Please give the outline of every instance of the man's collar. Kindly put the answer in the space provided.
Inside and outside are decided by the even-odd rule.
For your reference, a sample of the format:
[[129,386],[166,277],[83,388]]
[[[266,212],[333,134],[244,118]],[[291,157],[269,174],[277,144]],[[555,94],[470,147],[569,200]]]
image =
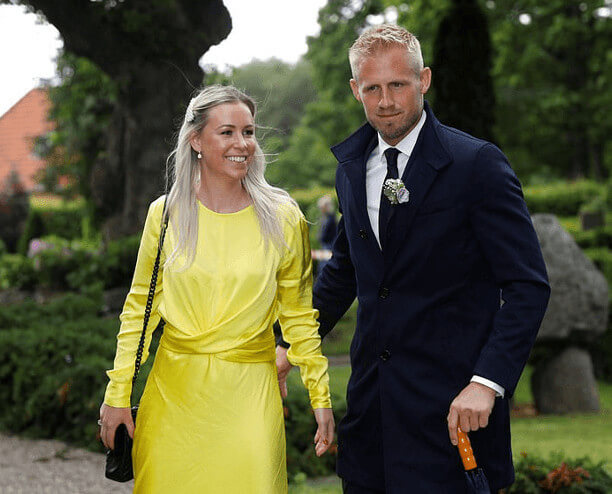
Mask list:
[[398,149],[402,153],[409,157],[414,149],[420,132],[425,123],[427,115],[423,109],[420,119],[416,125],[399,143],[394,146],[392,146],[385,142],[379,133],[377,133],[378,139],[378,147],[377,152],[381,161],[383,160],[383,155],[385,150],[391,147]]

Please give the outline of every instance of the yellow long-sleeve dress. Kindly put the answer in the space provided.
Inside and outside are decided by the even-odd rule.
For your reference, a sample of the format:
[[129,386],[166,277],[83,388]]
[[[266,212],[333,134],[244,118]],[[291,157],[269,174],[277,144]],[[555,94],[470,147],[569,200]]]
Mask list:
[[[134,493],[152,493],[271,494],[287,492],[284,421],[275,365],[275,341],[271,324],[279,318],[285,339],[291,344],[288,356],[291,364],[298,365],[313,408],[331,408],[326,359],[322,354],[316,312],[312,307],[311,264],[307,223],[299,210],[290,204],[282,208],[283,230],[287,248],[282,252],[271,243],[266,247],[253,206],[228,214],[215,213],[198,202],[199,232],[195,260],[187,270],[160,269],[143,359],[147,356],[152,332],[161,317],[167,322],[140,405],[136,426],[133,453],[135,480]],[[164,197],[152,202],[147,215],[132,285],[123,309],[114,368],[107,373],[110,379],[104,401],[108,406],[128,408],[135,355],[159,237]],[[170,225],[163,248],[162,260],[173,251],[175,236]]]

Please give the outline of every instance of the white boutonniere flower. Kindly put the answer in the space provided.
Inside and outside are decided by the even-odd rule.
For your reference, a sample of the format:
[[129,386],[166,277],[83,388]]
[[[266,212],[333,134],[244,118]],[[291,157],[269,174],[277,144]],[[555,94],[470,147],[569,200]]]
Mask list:
[[392,205],[395,205],[409,202],[409,193],[401,179],[387,179],[384,184],[383,189],[383,193],[389,200]]

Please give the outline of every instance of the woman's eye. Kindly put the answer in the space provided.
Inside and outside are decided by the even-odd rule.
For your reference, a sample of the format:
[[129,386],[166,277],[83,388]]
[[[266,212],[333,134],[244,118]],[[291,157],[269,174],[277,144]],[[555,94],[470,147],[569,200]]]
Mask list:
[[222,131],[221,134],[224,135],[231,135],[232,133],[232,131],[230,130],[224,130],[226,131]]
[[244,135],[249,136],[253,136],[255,132],[253,131],[255,130],[249,129],[244,131]]

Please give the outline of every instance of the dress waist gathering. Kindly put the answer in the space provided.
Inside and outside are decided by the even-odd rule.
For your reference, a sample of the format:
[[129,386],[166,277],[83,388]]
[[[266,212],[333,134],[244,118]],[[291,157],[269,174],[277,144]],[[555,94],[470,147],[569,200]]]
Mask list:
[[272,329],[259,333],[249,340],[241,340],[236,342],[236,346],[232,346],[229,341],[221,343],[217,340],[212,341],[211,336],[207,334],[187,335],[166,323],[160,342],[160,347],[175,353],[186,354],[208,354],[227,361],[248,363],[275,362],[276,357],[275,350],[275,339]]

